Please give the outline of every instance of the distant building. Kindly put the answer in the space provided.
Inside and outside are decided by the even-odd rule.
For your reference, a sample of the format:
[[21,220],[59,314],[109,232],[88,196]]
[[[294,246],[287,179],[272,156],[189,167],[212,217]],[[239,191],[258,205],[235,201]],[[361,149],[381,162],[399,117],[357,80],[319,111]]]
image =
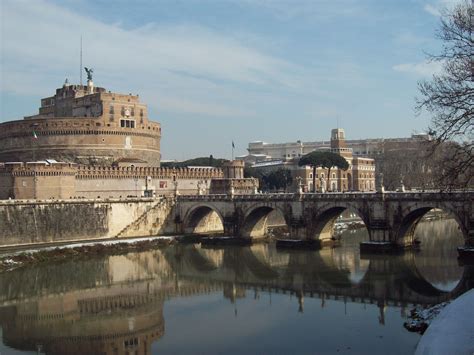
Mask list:
[[[248,149],[249,154],[238,158],[247,161],[254,159],[259,161],[270,160],[289,160],[300,157],[315,150],[331,148],[331,140],[325,141],[304,142],[300,141],[284,143],[268,143],[261,141],[252,142],[248,144]],[[369,139],[345,140],[346,147],[352,149],[352,155],[356,157],[366,157],[375,158],[377,155],[382,154],[387,150],[400,149],[410,146],[418,147],[420,142],[428,141],[432,138],[426,134],[417,134],[407,138],[381,138]]]
[[[375,163],[374,159],[364,156],[354,156],[353,152],[353,148],[349,147],[345,138],[345,133],[343,129],[338,128],[331,131],[331,139],[327,142],[314,142],[309,144],[298,141],[295,143],[271,144],[260,142],[250,143],[248,148],[249,154],[245,156],[241,156],[236,158],[247,162],[252,167],[266,169],[276,169],[280,167],[288,169],[292,172],[295,187],[300,182],[304,191],[313,191],[313,175],[312,168],[298,166],[299,159],[304,155],[316,150],[327,150],[338,154],[342,156],[347,160],[350,168],[346,171],[340,170],[336,168],[332,168],[329,177],[327,169],[318,168],[316,171],[316,191],[375,191]],[[256,157],[261,159],[254,159]]]

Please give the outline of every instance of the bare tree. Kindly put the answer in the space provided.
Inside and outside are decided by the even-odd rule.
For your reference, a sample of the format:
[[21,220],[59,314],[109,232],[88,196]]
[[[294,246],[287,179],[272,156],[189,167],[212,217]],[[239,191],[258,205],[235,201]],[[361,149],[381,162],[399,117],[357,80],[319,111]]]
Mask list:
[[437,55],[429,55],[429,60],[441,62],[443,70],[441,74],[433,75],[432,79],[419,82],[420,96],[416,98],[416,107],[419,114],[424,109],[432,114],[432,119],[430,127],[430,133],[439,145],[444,142],[449,141],[454,142],[450,146],[450,155],[439,168],[444,187],[452,187],[472,184],[474,169],[474,148],[473,143],[474,135],[474,9],[473,1],[465,0],[450,10],[446,10],[442,17],[440,28],[436,36],[444,42],[441,53]]

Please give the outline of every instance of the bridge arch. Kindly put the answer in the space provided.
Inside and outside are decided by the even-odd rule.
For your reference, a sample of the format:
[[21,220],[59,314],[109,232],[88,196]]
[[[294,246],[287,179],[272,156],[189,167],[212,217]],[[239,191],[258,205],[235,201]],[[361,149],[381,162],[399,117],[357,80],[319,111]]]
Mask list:
[[328,241],[333,239],[337,218],[345,211],[349,211],[362,220],[367,229],[368,223],[368,217],[366,213],[358,208],[358,206],[349,203],[347,204],[326,204],[316,210],[310,211],[311,219],[309,222],[308,238],[313,239],[319,239],[322,241]]
[[223,221],[224,221],[223,217],[221,213],[216,207],[211,204],[207,203],[201,203],[201,204],[194,206],[188,210],[183,219],[183,232],[186,234],[197,234],[220,233],[224,231]]
[[417,226],[426,214],[433,210],[440,210],[445,213],[448,213],[457,223],[466,241],[468,237],[468,228],[464,225],[462,217],[458,214],[455,208],[449,204],[435,203],[431,203],[429,204],[417,205],[410,208],[403,212],[399,222],[394,224],[395,239],[398,244],[405,245],[412,245],[415,241],[415,231]]
[[240,232],[241,236],[248,237],[256,238],[260,238],[265,237],[267,232],[269,219],[271,215],[279,217],[280,223],[284,222],[288,227],[287,214],[280,206],[276,206],[268,204],[254,204],[245,211]]

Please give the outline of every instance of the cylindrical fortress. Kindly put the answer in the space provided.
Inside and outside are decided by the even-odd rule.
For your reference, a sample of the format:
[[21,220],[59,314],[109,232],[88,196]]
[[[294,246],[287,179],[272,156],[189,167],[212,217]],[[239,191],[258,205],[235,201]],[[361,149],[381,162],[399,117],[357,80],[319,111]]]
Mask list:
[[129,95],[107,92],[104,88],[94,87],[91,80],[88,86],[64,84],[62,88],[56,89],[56,95],[42,99],[38,115],[27,117],[23,120],[0,123],[0,162],[20,162],[53,159],[58,161],[84,164],[107,165],[123,161],[132,161],[141,165],[159,166],[161,158],[160,148],[161,130],[160,124],[149,120],[146,105],[139,102],[139,95]]
[[160,166],[160,147],[161,129],[159,124],[154,122],[148,122],[146,126],[133,128],[105,126],[101,119],[69,118],[55,118],[53,119],[37,119],[6,122],[0,124],[0,161],[32,161],[50,159],[54,159],[58,161],[72,162],[84,164],[92,164],[109,165],[122,159],[134,159],[141,160],[152,166]]

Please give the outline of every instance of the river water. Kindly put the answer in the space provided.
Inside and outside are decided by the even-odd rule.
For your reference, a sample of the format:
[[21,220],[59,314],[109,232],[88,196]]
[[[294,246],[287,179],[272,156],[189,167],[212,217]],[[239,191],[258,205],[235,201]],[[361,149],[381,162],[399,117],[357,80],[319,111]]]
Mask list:
[[456,257],[456,246],[464,244],[456,222],[449,219],[419,223],[416,233],[422,244],[422,252],[393,256],[359,256],[359,242],[369,239],[365,229],[343,232],[342,247],[317,251],[280,251],[272,244],[259,244],[249,247],[204,248],[193,244],[179,244],[160,249],[84,260],[75,260],[20,269],[0,274],[0,354],[44,353],[49,354],[248,354],[412,354],[420,336],[404,329],[403,324],[413,306],[439,303],[456,296],[472,285],[472,268],[459,266]]

